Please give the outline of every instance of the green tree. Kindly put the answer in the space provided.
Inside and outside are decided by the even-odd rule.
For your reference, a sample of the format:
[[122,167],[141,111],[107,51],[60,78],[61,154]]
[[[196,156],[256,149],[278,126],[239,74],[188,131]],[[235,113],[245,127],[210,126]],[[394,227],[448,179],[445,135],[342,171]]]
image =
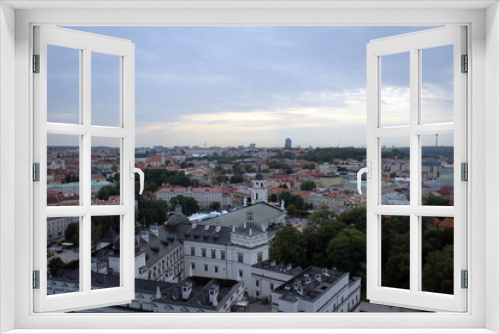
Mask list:
[[427,260],[423,267],[422,280],[422,287],[424,291],[449,294],[454,294],[453,287],[453,245],[447,245],[444,249],[431,252],[427,255]]
[[450,200],[440,197],[431,195],[429,196],[427,196],[424,200],[424,205],[429,206],[450,206]]
[[65,266],[65,264],[60,257],[54,257],[49,261],[48,266],[49,274],[53,276],[57,276],[60,269],[63,269]]
[[300,189],[304,191],[309,191],[314,189],[315,187],[316,189],[316,183],[314,181],[310,180],[305,180],[307,181],[302,181],[300,185]]
[[97,198],[100,200],[108,200],[110,195],[110,192],[108,187],[102,187],[98,192]]
[[100,189],[98,193],[97,198],[101,200],[108,200],[110,195],[111,196],[120,195],[120,191],[116,187],[110,186],[105,186]]
[[236,184],[237,183],[241,183],[245,180],[243,180],[243,176],[239,174],[234,174],[236,175],[231,176],[230,181],[230,183]]
[[168,204],[165,200],[144,200],[141,204],[138,215],[138,219],[141,221],[145,221],[146,225],[156,224],[161,224],[167,220]]
[[180,195],[174,197],[169,201],[173,209],[177,205],[181,205],[182,211],[186,216],[189,216],[199,211],[199,207],[197,201],[192,197]]
[[79,246],[79,224],[77,223],[69,223],[64,233],[66,242],[71,242],[75,244],[75,246]]
[[329,264],[343,271],[347,271],[354,275],[358,273],[361,269],[361,263],[366,261],[366,235],[354,228],[347,228],[343,230],[335,237],[328,242],[327,253]]
[[366,207],[359,207],[353,209],[349,211],[344,212],[340,214],[339,219],[345,224],[349,226],[349,225],[353,225],[358,230],[366,233]]
[[278,231],[272,241],[270,249],[270,257],[278,262],[289,263],[297,265],[302,265],[306,264],[306,239],[302,233],[293,227],[286,227],[279,231]]
[[120,233],[120,216],[91,216],[91,241],[92,245],[98,245],[103,238],[107,232],[111,230],[118,234]]
[[216,202],[212,202],[209,207],[211,209],[209,210],[220,212],[221,210],[221,203],[217,201]]
[[288,204],[290,205],[286,206],[286,211],[288,214],[288,215],[292,216],[296,216],[297,214],[297,208],[292,204]]

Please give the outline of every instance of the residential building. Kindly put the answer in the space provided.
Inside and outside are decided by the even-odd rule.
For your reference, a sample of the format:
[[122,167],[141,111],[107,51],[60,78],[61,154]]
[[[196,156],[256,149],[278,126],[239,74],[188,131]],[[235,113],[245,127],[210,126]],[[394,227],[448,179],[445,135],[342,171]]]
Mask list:
[[311,266],[306,269],[280,286],[271,291],[272,307],[272,312],[359,312],[361,285],[361,277],[355,277],[349,280],[349,273],[336,270]]

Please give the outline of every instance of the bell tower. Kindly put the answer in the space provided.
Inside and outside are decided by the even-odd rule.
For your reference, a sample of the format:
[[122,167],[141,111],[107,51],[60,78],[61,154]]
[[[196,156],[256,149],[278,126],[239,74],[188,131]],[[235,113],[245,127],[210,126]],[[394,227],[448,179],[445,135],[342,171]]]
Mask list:
[[268,195],[267,182],[263,177],[260,170],[260,166],[259,165],[259,169],[254,180],[252,180],[252,188],[250,189],[251,193],[251,204],[253,205],[259,202],[268,202]]

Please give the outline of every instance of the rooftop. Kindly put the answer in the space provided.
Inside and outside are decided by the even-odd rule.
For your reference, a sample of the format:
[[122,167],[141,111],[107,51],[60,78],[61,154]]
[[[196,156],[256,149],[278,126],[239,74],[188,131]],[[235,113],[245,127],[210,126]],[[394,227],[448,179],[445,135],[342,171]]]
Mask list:
[[214,225],[229,226],[233,226],[233,225],[238,227],[242,226],[247,218],[248,211],[253,211],[253,217],[252,222],[258,224],[265,224],[267,229],[270,220],[276,219],[280,217],[286,213],[279,208],[271,205],[264,202],[259,202],[254,205],[244,207],[236,211],[214,218],[205,221],[206,224]]
[[[311,266],[306,269],[277,288],[273,290],[283,295],[281,298],[290,301],[294,301],[298,298],[311,301],[314,301],[342,280],[347,278],[347,282],[349,282],[349,273],[340,271],[335,269],[320,268],[315,266]],[[359,280],[359,278],[354,278],[354,280]],[[297,287],[301,287],[298,290]]]

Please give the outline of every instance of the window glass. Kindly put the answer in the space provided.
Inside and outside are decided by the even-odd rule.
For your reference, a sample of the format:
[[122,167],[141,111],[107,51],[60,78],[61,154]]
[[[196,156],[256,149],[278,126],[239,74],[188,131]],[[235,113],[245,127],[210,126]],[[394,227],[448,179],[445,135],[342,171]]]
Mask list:
[[47,206],[71,206],[80,205],[80,136],[72,135],[48,134],[47,137]]
[[381,285],[385,287],[390,287],[404,289],[410,289],[410,220],[408,216],[381,216],[382,239],[381,242],[382,262]]
[[80,236],[80,217],[52,217],[47,219],[47,270],[48,274],[47,283],[47,295],[68,293],[80,291],[80,285],[79,264],[80,258],[79,254]]
[[[121,246],[120,230],[121,220],[121,216],[91,216],[91,245],[92,255],[91,259],[92,277],[92,289],[103,289],[121,286],[120,276],[121,262],[120,252]],[[159,268],[153,268],[152,277],[159,277]]]
[[120,127],[121,90],[120,61],[121,57],[94,52],[92,52],[92,114],[91,112],[92,125],[103,126],[107,126]]
[[47,45],[47,122],[80,124],[80,50],[58,46],[51,45]]
[[404,126],[409,126],[410,122],[410,73],[409,68],[410,57],[409,52],[381,56],[381,89],[380,93],[381,115],[381,127]]
[[421,64],[422,68],[421,73],[422,77],[421,100],[421,124],[436,123],[453,122],[454,94],[454,73],[453,68],[454,64],[453,55],[453,45],[444,46],[421,50]]
[[421,140],[422,164],[422,205],[435,206],[454,206],[454,134],[436,134],[434,135],[424,135],[420,136]]
[[380,139],[381,153],[381,204],[386,205],[410,205],[410,160],[409,137],[388,137]]

